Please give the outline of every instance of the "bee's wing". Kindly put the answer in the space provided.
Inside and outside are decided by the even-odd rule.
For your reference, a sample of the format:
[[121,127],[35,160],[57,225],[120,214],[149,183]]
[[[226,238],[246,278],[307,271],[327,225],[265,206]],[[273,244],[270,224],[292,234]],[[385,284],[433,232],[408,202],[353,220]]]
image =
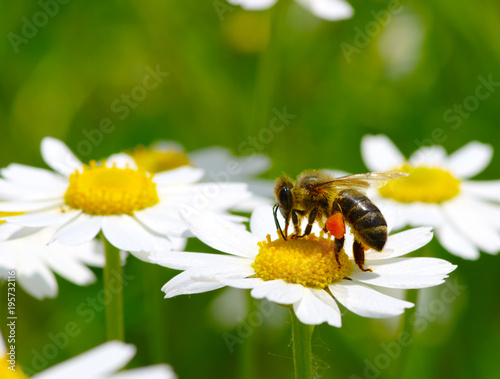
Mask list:
[[381,187],[390,180],[406,176],[409,174],[397,171],[386,171],[384,172],[376,172],[361,174],[357,174],[338,177],[326,182],[320,183],[315,186],[316,189],[326,188],[330,187],[339,190],[353,188],[360,190],[361,192],[365,192],[369,189],[375,189]]

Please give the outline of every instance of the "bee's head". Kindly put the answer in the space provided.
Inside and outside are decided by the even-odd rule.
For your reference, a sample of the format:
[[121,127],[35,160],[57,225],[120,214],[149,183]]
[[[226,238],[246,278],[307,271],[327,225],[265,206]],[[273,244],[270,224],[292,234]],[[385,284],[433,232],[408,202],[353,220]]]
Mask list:
[[[280,210],[280,212],[285,220],[285,235],[283,236],[286,240],[288,226],[290,221],[291,213],[293,209],[294,204],[294,200],[292,190],[294,186],[293,181],[286,175],[284,174],[278,178],[275,183],[274,194],[277,201],[276,207]],[[278,221],[276,217],[276,210],[275,213],[275,219],[277,226],[280,230]]]

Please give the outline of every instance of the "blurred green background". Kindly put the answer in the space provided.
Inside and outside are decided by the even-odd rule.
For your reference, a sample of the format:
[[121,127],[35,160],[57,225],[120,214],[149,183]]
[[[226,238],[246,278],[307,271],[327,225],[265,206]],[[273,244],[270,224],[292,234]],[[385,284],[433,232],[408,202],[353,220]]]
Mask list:
[[[474,93],[482,78],[500,82],[500,5],[499,1],[461,2],[446,0],[416,2],[350,1],[356,13],[352,19],[334,23],[317,19],[295,3],[282,0],[270,10],[250,13],[223,1],[69,1],[65,4],[40,1],[1,2],[0,85],[0,167],[13,162],[42,166],[39,148],[41,137],[48,135],[62,139],[85,161],[161,139],[180,141],[189,151],[220,144],[240,154],[260,151],[272,157],[273,167],[262,177],[272,179],[284,171],[294,176],[305,169],[327,167],[353,172],[366,172],[359,152],[362,135],[386,133],[407,156],[420,146],[441,143],[450,153],[473,139],[492,144],[496,152],[500,147],[499,111],[500,90],[493,85],[488,98],[480,101]],[[464,261],[445,252],[434,240],[428,249],[460,266],[449,280],[467,288],[458,290],[457,298],[434,316],[406,350],[410,362],[405,373],[400,372],[400,356],[391,359],[387,346],[396,340],[398,320],[376,321],[345,313],[341,330],[323,325],[315,328],[313,353],[321,377],[499,378],[498,353],[500,346],[500,263],[498,257],[483,254],[478,262]],[[125,267],[126,274],[135,277],[125,289],[126,338],[139,348],[131,367],[168,361],[181,378],[232,378],[238,375],[239,356],[246,347],[255,351],[255,373],[262,378],[287,378],[293,375],[289,316],[276,306],[273,316],[231,353],[223,339],[224,332],[236,334],[236,328],[222,325],[211,313],[212,301],[223,291],[164,300],[159,289],[174,273],[160,267],[149,266],[131,257]],[[76,311],[81,302],[96,295],[102,287],[102,270],[95,270],[99,282],[88,287],[78,287],[59,277],[60,293],[56,299],[37,301],[18,289],[18,362],[36,370],[37,354],[42,354],[40,368],[62,361],[104,341],[104,312],[98,312],[92,322]],[[81,331],[50,359],[43,355],[44,347],[73,320]],[[279,132],[269,128],[274,112],[285,110],[295,117]],[[478,179],[499,179],[500,159],[497,155]],[[143,81],[150,70],[162,72],[156,87],[145,91]],[[388,366],[378,372],[368,368],[384,355],[389,356]],[[188,251],[208,250],[198,241],[189,241]],[[103,119],[110,119],[112,132],[98,132]],[[429,299],[439,298],[444,287],[425,292]],[[3,303],[7,286],[1,284]],[[34,22],[41,26],[33,28],[25,25]]]

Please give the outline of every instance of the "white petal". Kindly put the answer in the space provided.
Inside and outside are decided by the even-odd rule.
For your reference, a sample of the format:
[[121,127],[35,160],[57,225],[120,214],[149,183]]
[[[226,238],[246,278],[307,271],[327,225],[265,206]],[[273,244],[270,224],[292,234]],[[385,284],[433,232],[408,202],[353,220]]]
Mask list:
[[229,3],[235,5],[240,5],[243,9],[248,10],[254,11],[263,10],[267,9],[271,7],[275,4],[277,0],[228,0]]
[[491,254],[497,254],[500,250],[500,235],[495,227],[489,221],[485,219],[485,215],[478,211],[475,200],[464,196],[459,196],[443,204],[443,209],[451,223],[467,238],[472,241],[482,250]]
[[361,144],[361,150],[364,163],[370,171],[385,171],[394,169],[401,165],[405,162],[405,158],[402,154],[389,138],[384,135],[375,135],[377,136],[368,135],[363,137]]
[[259,249],[257,244],[260,240],[250,233],[236,226],[232,223],[219,216],[212,213],[189,214],[184,213],[185,218],[189,228],[196,237],[209,246],[217,250],[230,254],[246,257],[255,257]]
[[0,218],[9,222],[15,224],[32,227],[38,227],[54,225],[60,225],[68,222],[82,213],[81,210],[73,210],[75,209],[61,211],[61,208],[56,208],[38,212],[34,212],[6,218]]
[[163,152],[172,152],[185,153],[185,149],[183,145],[175,141],[160,140],[153,143],[150,147],[153,150]]
[[301,299],[293,305],[294,311],[297,317],[303,324],[310,325],[317,325],[326,322],[330,325],[336,327],[341,327],[341,314],[337,304],[333,298],[324,290],[320,290],[307,288],[303,288],[303,295]]
[[172,250],[179,251],[184,251],[186,247],[187,243],[187,238],[181,238],[169,236],[169,240],[171,241],[172,245]]
[[422,147],[415,152],[408,160],[410,164],[416,167],[429,167],[446,168],[447,164],[447,155],[446,151],[442,146],[438,145],[431,146]]
[[[270,197],[254,196],[242,201],[235,205],[231,207],[231,211],[238,212],[247,213],[251,213],[257,208],[261,206],[272,206],[274,202]],[[251,187],[251,183],[249,186],[249,191],[252,192]]]
[[228,174],[226,166],[231,159],[237,165],[236,158],[227,148],[218,146],[213,146],[201,149],[189,153],[189,159],[193,164],[196,167],[203,169],[207,174],[206,181],[221,181],[218,177],[214,179],[213,175],[208,176],[210,169],[212,174],[215,174],[223,172]]
[[126,251],[145,251],[149,252],[159,250],[169,250],[172,246],[171,242],[166,238],[140,224],[137,220],[127,215],[122,215],[118,216],[107,216],[102,218],[102,230],[105,237],[111,244],[120,249]]
[[56,273],[68,280],[78,285],[86,285],[94,282],[96,278],[92,271],[84,265],[79,262],[72,257],[70,251],[75,247],[65,247],[65,251],[56,252],[54,248],[48,248],[52,251],[46,251],[43,255],[44,259]]
[[[254,235],[261,241],[265,241],[268,234],[271,235],[272,240],[276,239],[278,236],[274,219],[272,207],[270,206],[260,206],[254,210],[251,216],[250,223],[250,229],[253,235]],[[284,228],[284,219],[278,211],[278,220],[281,224]]]
[[273,196],[273,192],[275,184],[275,182],[270,180],[260,179],[253,179],[255,180],[251,180],[247,181],[249,188],[248,186],[249,191],[256,195],[264,197],[269,199],[274,198]]
[[64,190],[68,187],[68,182],[67,178],[61,176],[51,171],[39,168],[14,163],[5,168],[1,169],[1,173],[4,178],[18,184],[25,185],[31,187],[35,186],[49,190],[56,191]]
[[252,260],[240,259],[236,259],[230,264],[226,263],[223,265],[212,265],[203,267],[193,268],[189,270],[192,279],[196,281],[211,282],[221,282],[221,280],[228,278],[235,278],[237,279],[249,277],[255,275],[255,271],[251,265]]
[[300,300],[303,295],[304,287],[299,284],[295,284],[287,283],[280,279],[278,280],[263,281],[254,287],[251,292],[251,296],[257,299],[262,299],[264,298],[272,302],[280,304],[292,304]]
[[153,181],[159,186],[173,186],[177,185],[194,183],[198,181],[202,178],[204,174],[203,170],[187,166],[183,166],[178,168],[162,172],[155,174]]
[[259,278],[244,278],[240,279],[229,278],[225,279],[221,279],[220,282],[228,286],[240,289],[252,289],[257,286],[261,284],[263,280]]
[[53,298],[57,295],[58,289],[58,285],[53,273],[43,264],[36,258],[31,257],[31,262],[26,262],[17,266],[16,279],[25,290],[27,292],[34,297],[40,300],[46,298]]
[[127,154],[123,153],[117,153],[119,154],[114,154],[110,156],[110,157],[106,159],[106,167],[112,167],[114,166],[121,169],[129,168],[134,170],[138,168],[135,161],[132,157]]
[[76,379],[105,378],[122,368],[130,361],[137,351],[133,345],[117,341],[110,341],[88,351],[73,358],[58,364],[33,376],[32,379],[67,379],[69,378]]
[[454,175],[460,178],[470,178],[482,172],[490,163],[493,155],[493,149],[491,145],[485,144],[476,141],[472,141],[449,156],[448,161],[448,167]]
[[238,205],[242,202],[250,199],[252,195],[247,188],[247,184],[241,183],[208,183],[204,184],[193,185],[194,192],[188,201],[186,205],[193,207],[199,212],[214,210],[226,210]]
[[161,290],[165,293],[165,298],[169,298],[180,295],[190,294],[194,294],[212,291],[221,288],[225,286],[225,284],[218,282],[206,282],[194,281],[191,277],[191,273],[188,271],[184,271],[172,279],[163,286]]
[[152,253],[149,259],[152,262],[165,267],[180,270],[187,270],[194,267],[203,267],[211,265],[220,266],[235,264],[238,262],[244,262],[250,267],[252,260],[219,254],[215,254],[171,251],[157,251]]
[[25,201],[50,200],[62,199],[65,191],[55,191],[51,189],[47,189],[42,187],[32,186],[28,186],[16,183],[0,178],[0,198],[5,201],[6,200],[13,200],[25,202]]
[[142,223],[158,233],[161,234],[170,236],[181,237],[188,229],[185,223],[181,217],[177,209],[172,210],[159,206],[153,206],[142,210],[134,212],[134,217]]
[[81,244],[89,241],[96,237],[101,228],[102,216],[97,216],[81,213],[81,214],[60,228],[53,236],[50,243],[56,240],[63,244],[72,246]]
[[486,200],[490,200],[500,202],[500,180],[492,180],[490,181],[465,181],[461,183],[461,189],[464,193],[476,196],[482,198]]
[[365,268],[370,268],[374,272],[362,272],[355,267],[356,272],[349,277],[355,280],[370,284],[391,288],[425,288],[443,283],[448,274],[457,267],[444,260],[435,258],[393,258],[385,260],[367,260],[365,263]]
[[10,201],[0,202],[0,212],[20,212],[39,211],[64,205],[64,200],[60,199],[52,200],[28,201]]
[[382,252],[376,252],[372,250],[368,251],[365,257],[370,260],[377,260],[398,257],[418,249],[427,244],[433,238],[432,227],[420,227],[404,231],[390,236],[389,236],[386,244]]
[[436,236],[441,245],[447,250],[451,253],[465,259],[470,259],[475,260],[479,258],[479,252],[475,245],[469,240],[453,226],[447,223],[445,223],[436,229]]
[[9,238],[14,234],[20,231],[20,230],[24,228],[22,225],[19,225],[7,223],[2,223],[4,224],[0,224],[0,242]]
[[44,137],[41,143],[41,152],[44,160],[51,168],[65,176],[68,177],[77,170],[82,168],[82,164],[79,160],[62,141],[51,137]]
[[222,176],[228,177],[228,181],[235,181],[241,178],[259,174],[268,170],[271,165],[270,158],[263,154],[254,154],[241,157],[234,156],[228,148],[217,146],[214,146],[197,150],[189,154],[189,158],[195,166],[204,169],[207,173],[207,181],[213,181],[217,182],[221,180]]
[[131,370],[123,371],[109,377],[109,379],[173,379],[177,378],[172,368],[168,365],[162,364],[151,366],[132,369]]
[[[241,177],[246,177],[255,176],[267,171],[271,167],[272,163],[271,159],[267,155],[261,154],[252,154],[241,157],[237,157],[237,162],[240,167],[241,165]],[[269,182],[263,180],[261,182]],[[237,175],[233,176],[237,178]]]
[[354,12],[353,8],[349,4],[342,0],[297,0],[298,3],[308,10],[313,14],[318,17],[330,21],[334,21],[346,19],[353,17]]
[[377,318],[385,318],[399,315],[403,313],[405,308],[412,308],[414,304],[385,295],[367,286],[357,283],[342,281],[329,287],[335,298],[343,305],[352,312],[364,317]]
[[471,207],[489,224],[495,229],[500,230],[500,204],[487,201],[473,197],[469,195],[464,195],[464,198],[467,198],[467,201],[471,203],[470,207]]

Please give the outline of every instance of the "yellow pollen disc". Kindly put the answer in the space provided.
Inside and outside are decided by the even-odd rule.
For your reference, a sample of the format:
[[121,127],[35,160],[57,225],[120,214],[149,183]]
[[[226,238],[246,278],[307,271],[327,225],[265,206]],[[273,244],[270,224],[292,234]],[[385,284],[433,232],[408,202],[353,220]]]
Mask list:
[[108,215],[131,214],[136,211],[152,206],[159,202],[155,184],[152,180],[153,176],[141,169],[137,170],[127,168],[107,167],[103,164],[98,166],[95,161],[91,161],[89,166],[84,166],[83,172],[76,171],[69,178],[70,183],[64,197],[66,204],[73,208],[83,210],[86,214],[97,215]]
[[138,167],[142,168],[151,173],[156,173],[166,171],[180,167],[190,165],[187,155],[180,151],[174,149],[168,150],[161,150],[149,149],[141,145],[140,145],[130,154],[135,161]]
[[[28,377],[22,370],[18,364],[12,365],[13,360],[9,362],[9,357],[11,356],[6,355],[0,359],[0,377],[4,379],[28,379]],[[9,346],[6,347],[9,349]]]
[[396,179],[390,181],[380,189],[380,193],[383,197],[390,198],[403,203],[421,202],[430,203],[441,203],[451,199],[459,194],[460,181],[448,172],[439,168],[415,167],[406,164],[396,170],[408,173],[408,176]]
[[281,236],[278,240],[272,241],[268,234],[266,241],[259,242],[260,249],[253,265],[255,272],[255,276],[265,280],[281,279],[289,283],[300,284],[307,287],[323,289],[334,282],[348,276],[352,269],[352,264],[343,249],[339,254],[340,266],[336,261],[334,242],[329,238],[324,238],[322,232],[319,237],[311,234],[303,238],[283,240]]

